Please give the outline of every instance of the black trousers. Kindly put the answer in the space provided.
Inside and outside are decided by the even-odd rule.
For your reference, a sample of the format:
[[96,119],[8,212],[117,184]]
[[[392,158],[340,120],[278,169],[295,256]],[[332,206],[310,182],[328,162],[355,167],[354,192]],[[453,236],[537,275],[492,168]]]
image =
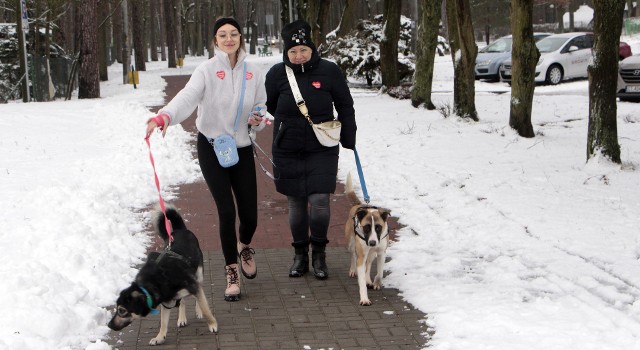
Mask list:
[[[256,173],[252,146],[243,147],[238,149],[239,161],[236,165],[226,168],[220,166],[212,146],[204,135],[198,133],[197,148],[199,162],[202,173],[216,204],[220,226],[219,231],[222,249],[226,265],[238,263],[237,240],[245,244],[250,244],[257,226],[257,194]],[[236,212],[239,219],[238,238],[236,234]]]
[[291,229],[294,246],[304,245],[310,242],[315,245],[324,246],[329,242],[327,238],[328,229],[330,221],[330,193],[316,193],[303,197],[298,197],[288,196],[289,224]]

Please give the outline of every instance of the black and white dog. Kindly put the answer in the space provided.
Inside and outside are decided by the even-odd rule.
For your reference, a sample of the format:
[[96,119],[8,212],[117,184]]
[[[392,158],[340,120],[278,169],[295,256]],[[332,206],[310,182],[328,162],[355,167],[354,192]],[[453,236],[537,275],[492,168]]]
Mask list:
[[175,208],[169,205],[166,209],[166,214],[173,228],[173,241],[169,245],[169,237],[165,224],[164,214],[158,210],[154,213],[153,223],[155,232],[165,241],[166,248],[161,252],[153,252],[149,254],[146,262],[140,270],[131,286],[123,290],[117,300],[116,313],[108,324],[109,328],[118,331],[131,324],[133,320],[146,316],[150,313],[157,313],[155,308],[161,304],[161,320],[159,334],[149,342],[150,346],[165,343],[171,308],[179,305],[178,327],[186,326],[187,322],[185,306],[180,302],[183,297],[193,294],[196,298],[196,318],[206,317],[209,332],[217,332],[217,322],[210,309],[202,287],[203,275],[203,255],[196,237],[194,233],[188,230],[182,218]]

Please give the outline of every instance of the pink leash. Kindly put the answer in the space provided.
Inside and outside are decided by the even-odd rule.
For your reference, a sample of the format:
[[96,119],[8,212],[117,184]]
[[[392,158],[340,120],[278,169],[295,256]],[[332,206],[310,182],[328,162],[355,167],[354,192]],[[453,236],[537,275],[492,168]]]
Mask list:
[[166,214],[165,206],[160,190],[160,183],[156,171],[154,159],[152,153],[149,139],[148,136],[145,140],[148,146],[149,150],[149,155],[154,174],[155,182],[158,192],[159,196],[159,200],[161,209],[164,215],[166,229],[169,237],[169,247],[173,241],[172,232],[171,226]]

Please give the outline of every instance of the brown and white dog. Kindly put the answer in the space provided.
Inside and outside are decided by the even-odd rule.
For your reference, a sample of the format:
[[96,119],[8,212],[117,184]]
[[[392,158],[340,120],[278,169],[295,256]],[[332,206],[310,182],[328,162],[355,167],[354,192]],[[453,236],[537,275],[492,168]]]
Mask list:
[[[357,274],[360,296],[360,305],[371,305],[367,288],[378,290],[382,287],[382,282],[386,252],[389,241],[389,232],[387,220],[390,215],[390,210],[364,204],[359,200],[352,187],[351,175],[348,174],[345,192],[349,201],[352,206],[349,213],[349,217],[345,225],[345,237],[349,244],[349,250],[352,254],[349,276],[354,278]],[[373,262],[377,258],[377,273],[372,283],[371,276],[371,267]]]

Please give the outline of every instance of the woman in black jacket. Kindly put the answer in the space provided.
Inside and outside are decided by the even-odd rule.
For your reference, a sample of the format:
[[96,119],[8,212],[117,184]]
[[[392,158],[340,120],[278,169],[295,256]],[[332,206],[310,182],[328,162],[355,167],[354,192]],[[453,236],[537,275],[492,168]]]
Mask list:
[[297,106],[285,70],[285,64],[294,71],[296,80],[312,121],[316,124],[334,119],[333,113],[334,107],[342,124],[340,142],[344,148],[354,149],[356,141],[356,124],[352,98],[344,76],[337,65],[320,57],[311,39],[311,29],[307,22],[299,20],[285,26],[281,33],[284,44],[283,62],[273,66],[266,75],[267,111],[275,117],[272,150],[276,190],[288,197],[289,220],[295,251],[294,262],[289,271],[289,277],[299,277],[309,270],[309,243],[312,248],[312,263],[314,274],[318,279],[326,279],[328,274],[325,256],[325,247],[328,242],[327,235],[330,218],[330,195],[336,188],[339,146],[327,147],[320,144],[311,127]]

